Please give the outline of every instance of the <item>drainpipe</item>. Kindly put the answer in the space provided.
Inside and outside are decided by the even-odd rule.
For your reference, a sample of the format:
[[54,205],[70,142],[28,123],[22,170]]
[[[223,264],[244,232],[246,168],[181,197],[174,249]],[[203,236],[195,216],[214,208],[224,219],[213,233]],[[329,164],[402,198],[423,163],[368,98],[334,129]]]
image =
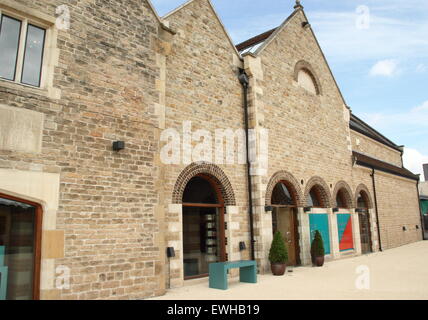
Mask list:
[[247,169],[248,190],[249,208],[250,229],[251,245],[251,260],[255,260],[255,250],[254,246],[255,242],[254,237],[254,231],[253,208],[252,181],[251,170],[251,166],[249,146],[249,123],[248,118],[249,120],[248,111],[248,94],[249,80],[247,75],[243,69],[240,69],[240,73],[238,78],[243,88],[244,92],[244,110],[245,120],[246,142],[246,147]]
[[428,239],[425,239],[425,226],[424,219],[422,213],[422,209],[419,192],[419,185],[420,181],[418,179],[416,186],[417,195],[417,199],[419,206],[420,215],[421,221],[422,239],[424,240],[428,240]]
[[372,166],[372,172],[371,174],[373,187],[374,193],[375,208],[377,224],[378,239],[379,245],[379,250],[382,251],[383,251],[382,247],[380,231],[379,217],[378,210],[378,206],[376,189],[375,176],[375,170]]

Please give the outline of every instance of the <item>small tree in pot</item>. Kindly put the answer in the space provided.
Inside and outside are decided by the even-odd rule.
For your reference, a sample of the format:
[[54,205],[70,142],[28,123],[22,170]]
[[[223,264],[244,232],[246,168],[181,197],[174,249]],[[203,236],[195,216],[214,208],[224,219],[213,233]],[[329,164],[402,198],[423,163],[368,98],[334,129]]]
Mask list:
[[317,266],[318,267],[322,267],[324,264],[324,259],[325,251],[323,241],[321,234],[318,230],[316,230],[314,240],[312,241],[311,248],[311,252],[312,260],[313,264]]
[[288,252],[283,238],[280,232],[276,232],[273,239],[269,254],[269,260],[271,263],[271,267],[272,273],[276,276],[280,276],[284,275],[286,268],[286,264],[288,261]]

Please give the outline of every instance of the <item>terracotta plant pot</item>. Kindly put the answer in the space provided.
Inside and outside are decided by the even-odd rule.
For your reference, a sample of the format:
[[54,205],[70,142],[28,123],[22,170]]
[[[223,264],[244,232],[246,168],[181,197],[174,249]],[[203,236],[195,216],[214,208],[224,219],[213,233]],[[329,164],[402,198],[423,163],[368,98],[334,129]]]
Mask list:
[[322,267],[324,264],[324,256],[319,256],[321,257],[315,257],[315,266],[320,267]]
[[279,263],[272,263],[271,266],[271,268],[273,275],[278,276],[283,276],[285,273],[286,269],[286,265],[284,262],[283,264]]

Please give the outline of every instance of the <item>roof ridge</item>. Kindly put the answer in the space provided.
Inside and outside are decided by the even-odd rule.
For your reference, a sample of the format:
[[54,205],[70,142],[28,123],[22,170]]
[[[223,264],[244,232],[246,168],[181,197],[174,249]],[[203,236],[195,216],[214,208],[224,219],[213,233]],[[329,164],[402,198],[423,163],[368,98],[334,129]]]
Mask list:
[[277,27],[270,30],[264,32],[253,37],[242,42],[237,45],[236,46],[237,50],[240,51],[244,50],[250,47],[258,44],[270,37],[270,35],[279,27]]

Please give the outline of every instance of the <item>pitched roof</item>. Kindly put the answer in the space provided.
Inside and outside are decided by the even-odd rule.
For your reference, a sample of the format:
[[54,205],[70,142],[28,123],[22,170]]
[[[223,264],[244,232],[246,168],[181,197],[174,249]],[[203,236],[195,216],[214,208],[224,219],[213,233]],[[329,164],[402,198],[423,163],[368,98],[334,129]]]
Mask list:
[[397,145],[393,142],[377,131],[370,126],[359,118],[358,117],[351,113],[350,126],[351,129],[377,141],[397,151],[402,152],[403,152],[402,147]]
[[371,168],[388,173],[418,181],[419,181],[419,175],[415,175],[410,171],[405,168],[396,166],[374,158],[368,156],[354,151],[353,156],[356,160],[356,164],[366,167]]
[[268,31],[258,35],[243,42],[237,45],[236,47],[240,54],[244,54],[249,52],[254,53],[277,29],[278,28],[275,28]]

